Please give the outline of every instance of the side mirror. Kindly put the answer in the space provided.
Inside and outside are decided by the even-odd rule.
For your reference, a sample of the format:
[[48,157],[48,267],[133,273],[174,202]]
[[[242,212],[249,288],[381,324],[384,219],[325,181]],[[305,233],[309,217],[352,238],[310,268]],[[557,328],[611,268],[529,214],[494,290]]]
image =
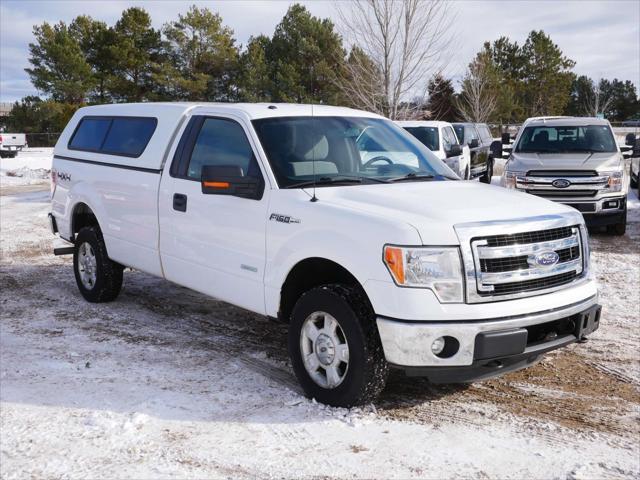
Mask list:
[[633,146],[636,144],[636,138],[634,133],[628,133],[625,138],[625,145],[634,147]]
[[491,155],[494,159],[497,158],[502,158],[503,152],[503,142],[499,140],[496,140],[491,143],[490,148]]
[[507,145],[511,143],[511,137],[509,133],[507,132],[505,132],[501,134],[501,142],[503,145]]
[[264,183],[257,178],[245,176],[240,166],[203,166],[201,176],[201,186],[203,194],[210,194],[227,195],[250,199],[261,199],[264,189]]
[[469,148],[477,148],[479,145],[478,139],[472,139],[469,143]]
[[450,147],[450,148],[446,153],[446,157],[451,157],[458,156],[462,154],[462,148],[459,144],[455,144]]

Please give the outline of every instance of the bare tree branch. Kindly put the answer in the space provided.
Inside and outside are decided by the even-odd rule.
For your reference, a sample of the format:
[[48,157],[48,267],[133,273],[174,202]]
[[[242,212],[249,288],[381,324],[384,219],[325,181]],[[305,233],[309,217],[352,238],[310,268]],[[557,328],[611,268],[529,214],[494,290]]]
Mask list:
[[481,52],[475,60],[470,64],[468,69],[462,82],[462,90],[458,98],[457,105],[458,109],[465,120],[469,122],[486,123],[497,106],[497,96],[492,84],[492,80],[493,76],[491,59],[488,52]]
[[346,42],[354,46],[344,75],[339,78],[338,84],[354,105],[394,119],[415,117],[426,104],[428,80],[444,69],[452,41],[451,28],[455,16],[451,9],[453,4],[444,0],[353,0],[345,3],[337,3],[339,25]]
[[582,107],[585,115],[594,117],[601,113],[603,114],[607,112],[611,105],[614,99],[610,92],[607,92],[605,86],[605,81],[602,79],[595,83],[591,82],[591,87],[587,93]]

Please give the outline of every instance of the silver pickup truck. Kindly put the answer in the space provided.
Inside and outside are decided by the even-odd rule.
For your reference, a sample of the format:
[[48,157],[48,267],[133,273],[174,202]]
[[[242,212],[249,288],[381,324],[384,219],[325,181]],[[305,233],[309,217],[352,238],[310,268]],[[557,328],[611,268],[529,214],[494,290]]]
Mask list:
[[571,206],[582,213],[588,226],[606,226],[609,232],[618,235],[623,235],[626,230],[627,208],[627,194],[629,186],[628,170],[620,148],[617,144],[609,121],[597,118],[558,117],[528,119],[516,137],[502,177],[502,185]]

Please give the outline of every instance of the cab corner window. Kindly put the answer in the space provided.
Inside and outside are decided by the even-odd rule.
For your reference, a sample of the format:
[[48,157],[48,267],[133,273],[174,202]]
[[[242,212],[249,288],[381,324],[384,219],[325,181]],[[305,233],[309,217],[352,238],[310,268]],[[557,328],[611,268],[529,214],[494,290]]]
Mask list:
[[144,151],[156,128],[157,119],[150,117],[116,117],[103,116],[99,117],[86,117],[82,118],[69,142],[68,149],[138,158]]
[[135,157],[141,156],[155,130],[157,123],[156,119],[152,118],[121,118],[114,118],[114,120],[101,149],[106,153]]
[[258,165],[249,142],[241,125],[232,120],[217,118],[206,118],[195,141],[187,169],[186,176],[191,179],[200,181],[203,166],[239,167],[243,175],[261,179]]
[[83,118],[78,125],[69,143],[69,148],[78,150],[97,151],[100,149],[111,124],[111,119],[107,118]]

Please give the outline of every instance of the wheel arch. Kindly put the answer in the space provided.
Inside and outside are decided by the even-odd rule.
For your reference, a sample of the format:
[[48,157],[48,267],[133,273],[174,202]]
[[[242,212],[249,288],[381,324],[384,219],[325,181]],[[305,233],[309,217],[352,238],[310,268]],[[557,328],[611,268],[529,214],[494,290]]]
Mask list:
[[92,226],[96,226],[100,229],[100,224],[94,211],[88,204],[82,201],[78,201],[74,206],[72,210],[71,221],[71,234],[74,239],[81,228]]
[[310,257],[299,261],[290,269],[280,290],[280,300],[278,312],[278,319],[284,322],[288,323],[294,306],[301,294],[315,287],[326,284],[336,283],[354,286],[360,288],[367,301],[371,304],[362,284],[359,281],[347,268],[332,260],[322,257]]

